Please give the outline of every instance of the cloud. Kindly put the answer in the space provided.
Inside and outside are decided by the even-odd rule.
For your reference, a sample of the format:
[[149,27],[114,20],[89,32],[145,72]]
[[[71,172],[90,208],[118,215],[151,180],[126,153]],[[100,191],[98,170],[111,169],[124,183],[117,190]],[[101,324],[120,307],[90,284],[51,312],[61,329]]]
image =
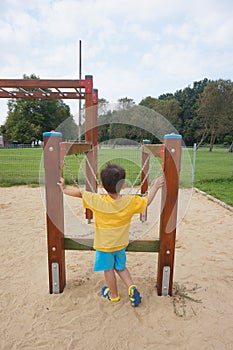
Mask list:
[[[113,102],[122,97],[128,96],[138,102],[143,98],[150,95],[156,97],[166,92],[173,92],[205,77],[212,79],[218,78],[231,79],[233,63],[233,23],[232,19],[233,3],[229,0],[197,0],[193,2],[182,0],[110,0],[39,0],[1,0],[0,5],[0,44],[1,48],[0,63],[1,71],[0,78],[20,78],[25,74],[30,74],[34,73],[42,78],[73,78],[78,77],[78,40],[82,40],[83,61],[82,66],[82,74],[92,74],[94,78],[94,86],[99,89],[99,96]],[[4,120],[5,112],[3,105],[7,103],[0,100],[0,120]]]

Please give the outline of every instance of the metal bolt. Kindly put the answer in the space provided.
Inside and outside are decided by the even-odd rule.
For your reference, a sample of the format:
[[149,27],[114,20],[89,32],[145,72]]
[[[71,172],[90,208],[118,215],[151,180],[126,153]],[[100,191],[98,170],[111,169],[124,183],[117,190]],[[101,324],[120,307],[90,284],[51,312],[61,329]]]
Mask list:
[[166,250],[166,254],[169,255],[171,253],[170,250]]
[[176,149],[175,151],[175,148],[172,148],[171,151],[173,153],[175,153]]
[[52,251],[56,252],[54,251],[56,251],[56,247],[54,247],[56,246],[52,247]]
[[51,152],[55,149],[51,146],[49,148],[50,153]]

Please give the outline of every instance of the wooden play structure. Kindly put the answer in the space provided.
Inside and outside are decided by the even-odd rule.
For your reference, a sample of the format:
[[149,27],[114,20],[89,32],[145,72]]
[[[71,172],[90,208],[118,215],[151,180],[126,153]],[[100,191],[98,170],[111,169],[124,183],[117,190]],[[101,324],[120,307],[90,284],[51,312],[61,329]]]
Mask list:
[[[85,153],[88,160],[86,164],[86,175],[88,179],[85,189],[97,191],[97,184],[96,180],[97,168],[98,133],[97,126],[98,92],[93,86],[92,76],[85,76],[85,79],[71,80],[12,79],[0,79],[0,98],[63,99],[85,99],[85,142],[62,142],[62,134],[54,131],[44,133],[44,157],[45,177],[48,256],[49,282],[49,291],[56,294],[63,292],[66,284],[65,251],[70,249],[87,250],[92,250],[92,241],[88,239],[81,239],[75,240],[64,237],[64,218],[63,195],[57,183],[59,181],[64,163],[64,156],[72,154]],[[142,187],[140,192],[145,193],[148,189],[148,179],[144,179],[148,174],[147,163],[151,154],[156,157],[161,157],[166,184],[162,189],[159,240],[139,240],[131,242],[126,250],[136,252],[158,252],[157,287],[158,295],[172,295],[177,215],[179,180],[182,136],[174,134],[164,135],[164,142],[161,146],[147,143],[142,144],[142,159],[143,169],[141,173]],[[86,215],[88,220],[92,220],[92,212],[87,210]]]
[[[71,144],[62,142],[62,134],[55,132],[44,133],[44,157],[47,211],[48,256],[49,264],[49,277],[50,293],[58,293],[62,292],[66,284],[65,269],[65,250],[92,250],[93,240],[91,239],[78,238],[77,240],[64,237],[64,220],[63,195],[57,184],[61,175],[63,164],[64,155],[69,155],[75,153],[89,153],[92,149],[92,143],[75,143]],[[151,154],[157,157],[162,157],[163,170],[166,182],[166,186],[162,187],[162,196],[161,203],[162,209],[160,217],[160,227],[159,240],[138,240],[130,242],[127,250],[134,252],[158,252],[158,262],[157,287],[158,295],[172,295],[172,289],[174,265],[175,243],[179,180],[179,176],[181,152],[181,135],[170,134],[164,136],[164,145],[143,144],[143,151],[148,158]],[[142,177],[146,176],[146,170],[144,166]]]
[[[50,79],[0,79],[0,98],[12,98],[35,99],[71,99],[84,100],[86,112],[85,115],[85,132],[86,142],[92,144],[92,151],[88,152],[88,159],[86,172],[89,174],[90,181],[86,185],[86,189],[90,191],[90,187],[96,189],[97,185],[95,180],[91,173],[93,170],[97,174],[97,165],[96,161],[97,157],[97,147],[98,138],[97,121],[98,99],[98,90],[93,88],[93,77],[90,75],[86,75],[84,79]],[[61,145],[61,151],[65,154],[69,151],[63,147],[71,148],[70,151],[74,150],[75,145]],[[92,212],[88,210],[86,212],[86,216],[88,220],[92,220]]]

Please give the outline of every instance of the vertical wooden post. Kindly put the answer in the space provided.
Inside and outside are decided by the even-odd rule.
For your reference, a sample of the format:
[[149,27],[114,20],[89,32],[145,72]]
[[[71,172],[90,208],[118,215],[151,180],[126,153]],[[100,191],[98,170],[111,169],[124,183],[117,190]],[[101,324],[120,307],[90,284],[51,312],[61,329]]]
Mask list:
[[157,286],[158,295],[172,295],[173,276],[174,266],[175,246],[176,234],[177,214],[179,179],[181,152],[181,135],[171,134],[164,136],[164,173],[166,184],[162,189],[162,196],[161,201],[162,209],[160,219],[160,245],[158,257],[158,263]]
[[60,143],[62,140],[62,134],[57,132],[43,132],[44,142],[44,156],[45,178],[46,200],[47,237],[48,255],[49,283],[49,289],[50,293],[55,293],[55,294],[63,292],[66,283],[65,266],[64,235],[64,220],[63,199],[63,195],[58,185],[57,184],[61,175],[60,162]]
[[93,182],[94,184],[93,189],[94,187],[95,192],[97,192],[98,185],[97,181],[98,167],[98,91],[97,89],[93,89],[93,167],[94,173],[96,176],[96,178],[93,178]]
[[[93,144],[93,117],[94,113],[93,104],[93,89],[92,89],[87,93],[86,91],[85,98],[85,141],[90,143]],[[86,180],[86,190],[92,192],[94,183],[93,180],[93,176],[90,167],[91,166],[93,170],[93,150],[92,150],[87,153],[86,158],[87,156],[86,167],[86,176],[88,180],[87,182]],[[86,219],[87,219],[89,223],[93,217],[93,213],[90,209],[86,209]],[[86,81],[87,80],[91,80],[90,81],[92,85],[92,76],[85,76]]]
[[[141,194],[145,194],[148,190],[148,184],[149,168],[150,154],[148,150],[146,152],[144,145],[149,144],[150,142],[150,140],[143,140],[142,143],[142,162],[141,181]],[[147,220],[147,208],[144,212],[140,214],[140,220],[143,222]]]

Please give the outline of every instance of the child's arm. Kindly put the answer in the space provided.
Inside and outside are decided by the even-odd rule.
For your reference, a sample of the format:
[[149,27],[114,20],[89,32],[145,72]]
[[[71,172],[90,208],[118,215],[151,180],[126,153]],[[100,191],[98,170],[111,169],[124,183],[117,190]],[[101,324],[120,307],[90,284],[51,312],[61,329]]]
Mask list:
[[150,205],[159,189],[160,188],[164,185],[165,179],[164,181],[164,176],[160,176],[162,177],[157,178],[154,183],[146,197],[147,197],[148,200],[147,205],[148,206]]
[[78,188],[72,187],[67,188],[65,185],[65,182],[63,178],[60,178],[60,180],[58,184],[63,193],[70,196],[82,198],[82,194],[80,190]]

